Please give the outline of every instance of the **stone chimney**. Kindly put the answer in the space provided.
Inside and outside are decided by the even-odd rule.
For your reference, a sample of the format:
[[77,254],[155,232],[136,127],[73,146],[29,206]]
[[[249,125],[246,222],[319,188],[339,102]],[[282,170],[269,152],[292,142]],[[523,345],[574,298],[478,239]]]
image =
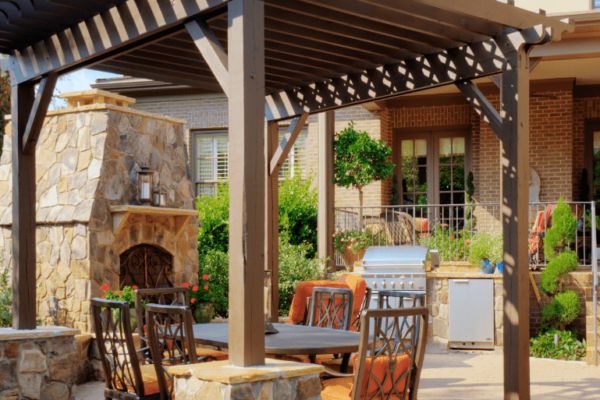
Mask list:
[[[144,287],[179,286],[183,283],[197,280],[198,259],[197,246],[198,221],[183,131],[184,120],[156,115],[128,108],[134,99],[96,89],[62,94],[68,104],[66,109],[49,111],[36,148],[37,290],[38,318],[47,323],[74,327],[88,332],[92,330],[90,300],[101,295],[100,286],[107,284],[111,290],[118,290],[124,285]],[[12,200],[11,125],[8,121],[0,165],[0,252],[4,257],[4,265],[12,266]],[[143,165],[153,170],[154,190],[162,188],[167,196],[167,207],[141,206],[138,193],[138,172]]]

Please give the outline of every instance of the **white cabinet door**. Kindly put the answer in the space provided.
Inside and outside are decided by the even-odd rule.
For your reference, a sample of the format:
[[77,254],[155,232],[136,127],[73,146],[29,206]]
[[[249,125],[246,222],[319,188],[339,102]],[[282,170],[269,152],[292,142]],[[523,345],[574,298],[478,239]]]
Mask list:
[[493,279],[449,279],[449,337],[450,347],[467,348],[494,348],[494,342],[494,286]]

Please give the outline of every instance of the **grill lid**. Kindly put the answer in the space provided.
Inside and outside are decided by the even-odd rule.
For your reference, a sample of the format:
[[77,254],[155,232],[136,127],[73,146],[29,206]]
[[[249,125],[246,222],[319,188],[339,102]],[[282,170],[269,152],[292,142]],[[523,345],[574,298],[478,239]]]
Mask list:
[[363,267],[384,266],[414,266],[416,265],[423,266],[426,260],[429,252],[429,246],[371,246],[366,251],[362,261]]

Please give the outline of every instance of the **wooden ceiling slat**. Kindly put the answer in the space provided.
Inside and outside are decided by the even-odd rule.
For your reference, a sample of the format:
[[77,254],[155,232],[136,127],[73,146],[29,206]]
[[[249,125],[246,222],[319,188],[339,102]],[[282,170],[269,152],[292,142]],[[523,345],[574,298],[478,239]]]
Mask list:
[[184,64],[167,58],[163,58],[159,61],[156,56],[152,54],[149,58],[143,57],[135,56],[131,53],[114,58],[113,60],[132,64],[136,64],[143,68],[146,66],[151,65],[152,67],[171,71],[174,73],[184,73],[201,77],[210,78],[214,79],[214,75],[208,67],[206,63],[190,63]]
[[[342,47],[328,43],[307,39],[301,36],[290,35],[285,32],[276,32],[269,30],[265,30],[265,46],[268,50],[271,46],[269,42],[282,44],[293,48],[306,49],[312,56],[318,59],[327,59],[326,56],[321,57],[322,54],[330,54],[338,57],[339,62],[345,64],[361,69],[370,68],[366,66],[373,66],[385,64],[394,58],[375,55],[358,50]],[[211,27],[220,41],[226,34],[227,24],[220,24],[221,20],[211,23]],[[321,53],[314,53],[316,51]],[[331,60],[336,57],[332,57]]]
[[288,1],[279,0],[276,2],[266,5],[265,13],[268,18],[282,22],[297,25],[330,34],[333,34],[370,43],[376,46],[386,46],[395,49],[401,49],[414,54],[427,54],[440,51],[443,48],[435,47],[421,43],[412,42],[400,37],[395,37],[386,35],[374,30],[364,30],[358,25],[352,24],[345,20],[332,21],[331,19],[320,19],[317,13],[313,14],[305,14],[296,10],[299,8],[308,6],[295,0],[291,5]]
[[459,14],[425,4],[412,0],[405,0],[401,1],[393,0],[358,0],[366,3],[385,8],[389,10],[402,12],[402,13],[429,20],[438,23],[477,33],[489,37],[502,35],[502,25]]
[[167,79],[166,82],[169,82],[168,76],[180,77],[192,81],[204,82],[218,84],[214,76],[201,75],[190,71],[189,69],[175,68],[170,65],[166,65],[162,64],[158,65],[152,64],[151,66],[142,60],[141,65],[139,60],[133,60],[131,58],[115,59],[98,64],[124,69],[129,71],[138,69],[142,71],[159,75],[163,75]]
[[[483,35],[452,27],[445,25],[437,24],[425,19],[412,16],[373,5],[357,1],[335,0],[297,0],[345,13],[370,19],[395,26],[431,35],[447,40],[449,39],[464,44],[484,40],[489,37]],[[437,47],[448,48],[447,46],[441,45]]]

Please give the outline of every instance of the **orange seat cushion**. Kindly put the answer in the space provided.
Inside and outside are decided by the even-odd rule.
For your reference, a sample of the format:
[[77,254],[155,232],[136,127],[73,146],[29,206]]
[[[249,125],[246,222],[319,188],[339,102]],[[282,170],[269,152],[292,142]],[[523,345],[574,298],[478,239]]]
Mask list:
[[[155,368],[153,364],[141,365],[140,367],[144,389],[144,395],[150,395],[155,394],[160,392],[160,390]],[[122,388],[122,384],[119,380],[115,382],[115,387],[120,390],[127,390],[132,393],[136,393],[135,388],[126,380],[124,380],[126,389]],[[171,385],[170,379],[166,379],[167,385],[169,388]],[[133,376],[133,370],[131,370],[132,374]]]
[[196,352],[198,357],[204,357],[209,356],[214,357],[217,361],[228,360],[228,353],[212,349],[203,348],[199,347],[196,347]]
[[341,282],[337,282],[325,280],[315,280],[313,281],[305,281],[298,283],[292,302],[290,309],[289,320],[288,324],[296,324],[301,322],[304,320],[306,308],[307,298],[312,296],[313,287],[329,287],[349,289],[348,284]]
[[[410,358],[407,354],[403,354],[396,357],[396,367],[394,371],[388,373],[388,367],[389,357],[383,356],[375,358],[373,369],[373,374],[376,379],[370,377],[369,396],[371,396],[379,390],[379,384],[383,384],[383,392],[387,394],[393,391],[394,383],[403,373],[407,371],[410,365]],[[369,379],[365,379],[370,375],[372,359],[370,356],[365,359],[365,366],[361,389],[361,396],[366,396]],[[396,385],[396,390],[400,393],[404,392],[406,385],[407,375]],[[357,360],[358,354],[354,354],[352,357],[354,365],[358,365]]]
[[[339,378],[324,380],[323,383],[323,389],[321,395],[322,400],[347,400],[351,398],[351,391],[353,387],[353,377],[346,377],[344,378]],[[386,400],[401,400],[398,396],[394,395],[389,396],[391,397],[386,397]]]
[[417,233],[418,232],[427,232],[429,231],[428,224],[428,219],[424,218],[415,218],[415,224]]
[[[360,318],[359,314],[361,309],[364,298],[366,291],[366,281],[362,277],[354,275],[349,274],[345,274],[340,276],[337,282],[342,282],[348,285],[348,286],[352,291],[354,297],[353,316],[351,322],[353,325],[356,319]],[[356,330],[355,326],[351,326],[351,330]]]

